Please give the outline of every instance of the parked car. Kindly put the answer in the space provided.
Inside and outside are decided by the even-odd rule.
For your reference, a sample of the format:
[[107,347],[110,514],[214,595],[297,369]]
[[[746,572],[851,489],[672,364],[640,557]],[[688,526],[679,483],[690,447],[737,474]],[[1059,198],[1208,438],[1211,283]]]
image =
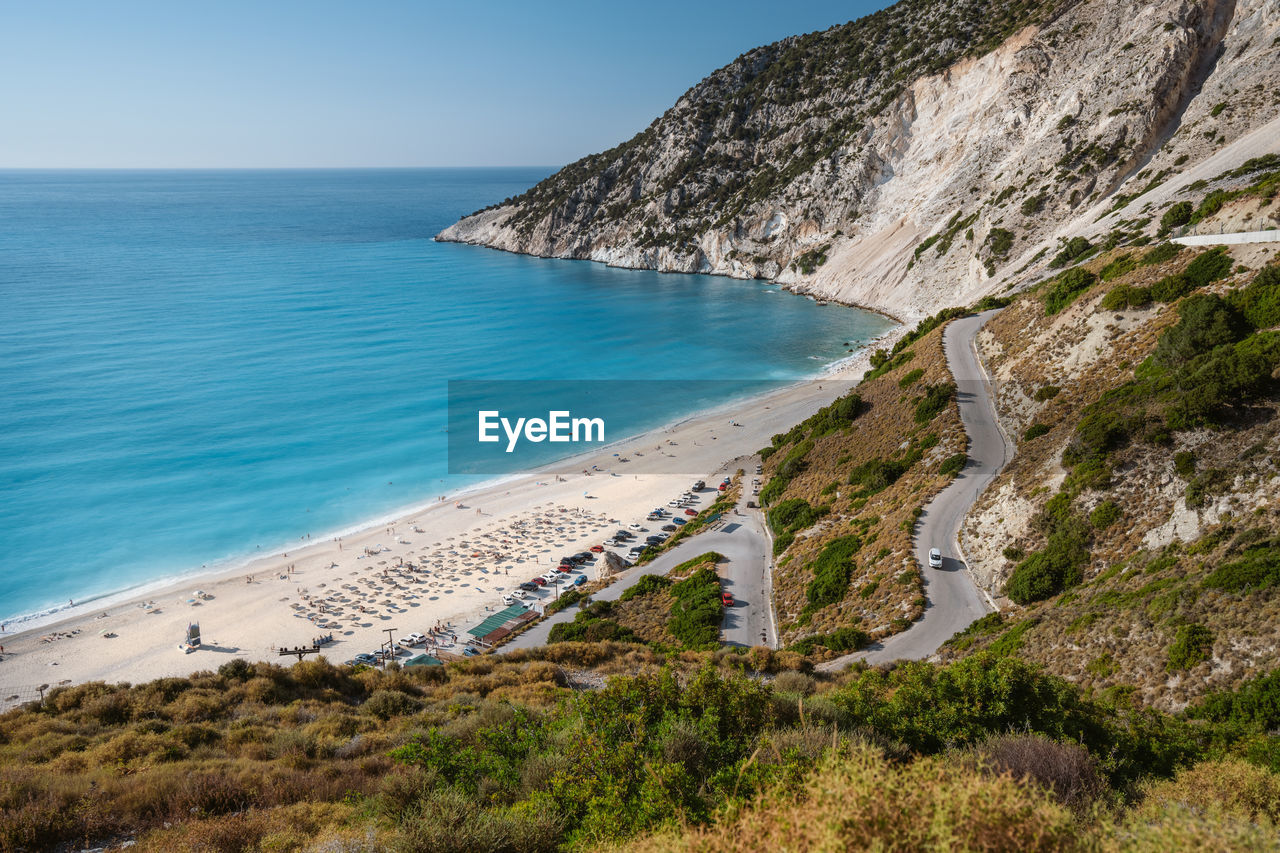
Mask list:
[[574,586],[580,586],[584,585],[587,581],[587,577],[584,575],[579,575],[574,581]]
[[530,582],[535,584],[539,587],[545,586],[547,582],[543,577],[536,577]]
[[507,594],[502,596],[502,600],[503,604],[510,606],[515,604],[518,602],[513,595]]
[[697,512],[692,509],[686,509],[683,513],[687,516],[696,516]]
[[538,584],[529,580],[528,582],[524,582],[519,585],[519,588],[526,591],[536,591],[538,588]]
[[604,547],[601,545],[592,545],[589,550],[594,553],[601,553],[604,551]]
[[731,592],[725,590],[721,595],[722,605],[725,607],[730,607],[734,606],[735,602],[734,598]]
[[678,517],[672,517],[672,524],[679,526],[683,526],[686,522],[684,518]]
[[407,635],[404,639],[409,642],[415,645],[425,643],[427,638],[421,633],[414,632]]
[[475,648],[468,646],[463,649],[462,654],[465,656],[476,656],[480,654]]
[[660,528],[664,531],[674,531],[678,529],[675,524],[668,524]]
[[943,564],[942,552],[937,548],[930,549],[928,561],[931,568],[941,568]]

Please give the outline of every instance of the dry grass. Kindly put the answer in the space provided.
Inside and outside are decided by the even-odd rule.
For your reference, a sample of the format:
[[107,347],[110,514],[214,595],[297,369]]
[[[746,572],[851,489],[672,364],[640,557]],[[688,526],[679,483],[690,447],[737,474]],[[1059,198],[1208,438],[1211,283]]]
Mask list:
[[872,748],[862,746],[843,757],[826,761],[807,781],[799,793],[772,792],[759,799],[754,807],[714,827],[658,835],[624,848],[637,853],[742,851],[967,850],[1053,851],[1079,849],[1075,818],[1040,790],[1022,785],[1011,776],[960,772],[944,759],[922,759],[907,765],[894,765]]
[[1000,772],[947,758],[920,759],[908,764],[892,763],[871,747],[855,747],[845,755],[826,759],[797,793],[781,790],[764,794],[749,809],[726,815],[717,826],[672,830],[616,848],[631,853],[725,853],[750,850],[772,850],[796,853],[875,850],[950,851],[1127,851],[1166,853],[1171,850],[1224,851],[1280,851],[1280,836],[1273,818],[1280,777],[1246,764],[1204,764],[1183,772],[1176,780],[1152,786],[1138,808],[1107,813],[1095,807],[1074,811],[1056,801],[1053,789],[1013,772]]
[[[937,472],[942,460],[965,449],[967,442],[954,402],[930,422],[921,426],[913,418],[915,403],[923,395],[925,386],[952,382],[941,346],[943,330],[941,326],[910,346],[914,358],[900,367],[857,387],[856,392],[869,406],[848,431],[831,433],[816,440],[805,471],[791,481],[780,499],[802,498],[814,506],[828,506],[831,511],[812,528],[799,534],[794,542],[778,559],[774,575],[776,603],[785,643],[844,627],[858,627],[879,638],[902,630],[923,613],[922,585],[912,550],[910,528],[915,512],[951,481]],[[844,600],[814,612],[807,623],[800,619],[807,602],[805,589],[814,576],[810,565],[826,544],[855,532],[864,540]],[[911,440],[934,435],[939,441],[894,484],[862,503],[850,499],[854,488],[847,483],[851,469],[869,461],[901,455]],[[765,482],[775,473],[786,450],[779,450],[765,463]],[[923,369],[921,377],[905,389],[898,382],[907,373]]]

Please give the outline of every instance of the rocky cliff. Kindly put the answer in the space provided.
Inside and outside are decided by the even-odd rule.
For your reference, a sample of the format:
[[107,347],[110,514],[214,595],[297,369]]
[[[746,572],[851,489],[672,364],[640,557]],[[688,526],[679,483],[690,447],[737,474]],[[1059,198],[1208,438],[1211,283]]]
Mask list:
[[[1018,2],[906,0],[852,23],[752,50],[693,87],[646,130],[615,148],[572,164],[521,195],[466,217],[437,237],[548,257],[590,259],[618,266],[774,279],[797,290],[910,319],[1016,285],[1055,244],[1239,139],[1280,115],[1280,3],[1275,0],[1058,0]],[[1150,225],[1138,217],[1123,226],[1139,230]]]

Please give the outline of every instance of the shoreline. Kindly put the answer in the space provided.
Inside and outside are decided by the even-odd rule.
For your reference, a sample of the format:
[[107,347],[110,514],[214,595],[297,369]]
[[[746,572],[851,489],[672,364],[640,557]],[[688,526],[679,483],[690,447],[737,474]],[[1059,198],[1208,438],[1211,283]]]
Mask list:
[[[468,239],[461,237],[441,237],[444,233],[464,221],[494,208],[490,207],[469,213],[430,239],[435,242],[469,246],[504,252],[511,254],[547,260],[572,261],[597,264],[616,269],[651,271],[661,274],[713,276],[743,282],[761,282],[777,287],[783,292],[817,301],[817,297],[798,289],[807,282],[781,282],[776,278],[749,276],[736,276],[727,271],[705,270],[686,270],[664,269],[657,266],[630,266],[588,257],[584,258],[542,254],[504,247],[477,239]],[[869,306],[830,296],[823,296],[822,301],[844,307],[856,309],[879,315],[898,325],[904,326],[922,319],[925,315],[909,320],[890,313],[887,308]]]
[[[571,465],[577,460],[589,458],[607,450],[611,451],[647,435],[668,431],[705,417],[734,413],[751,403],[808,383],[825,379],[843,381],[842,372],[888,340],[890,344],[906,327],[900,324],[869,340],[852,354],[827,363],[814,377],[781,381],[780,387],[752,394],[690,413],[589,450],[577,452],[524,471],[496,476],[464,487],[455,493],[446,493],[444,500],[417,501],[375,516],[308,538],[302,549],[316,543],[358,535],[396,521],[524,478],[556,473],[558,466]],[[291,541],[275,543],[261,553],[245,553],[225,558],[199,568],[180,569],[173,573],[85,597],[70,605],[56,605],[43,610],[0,617],[11,630],[0,632],[0,637],[15,639],[29,632],[57,626],[105,607],[117,606],[179,586],[220,579],[233,573],[242,573],[269,555],[285,553],[296,544]]]
[[[301,615],[299,601],[321,589],[330,594],[363,572],[375,578],[397,570],[388,560],[418,561],[427,573],[402,593],[378,593],[378,616],[345,616],[338,642],[321,650],[328,659],[342,661],[386,638],[381,623],[405,634],[445,622],[458,634],[491,610],[526,577],[546,569],[558,554],[580,551],[604,539],[603,531],[644,517],[650,507],[663,504],[687,487],[690,477],[707,478],[735,469],[770,440],[856,385],[876,348],[890,345],[908,329],[897,325],[853,354],[826,367],[822,375],[699,411],[625,439],[520,473],[484,481],[438,500],[420,502],[356,526],[355,532],[315,537],[297,547],[262,554],[219,569],[186,574],[119,591],[48,614],[0,637],[5,652],[0,662],[0,707],[30,698],[24,693],[39,686],[100,680],[138,681],[214,668],[234,656],[250,660],[279,660],[277,649],[324,632],[309,621],[295,623],[288,617]],[[529,543],[529,550],[505,563],[474,565],[456,550],[473,538],[510,536],[512,529],[552,515],[565,527]],[[176,650],[188,621],[202,621],[206,647],[188,656]],[[442,568],[426,571],[428,549],[435,547],[434,559],[452,547]],[[207,601],[187,598],[195,587],[209,592]]]

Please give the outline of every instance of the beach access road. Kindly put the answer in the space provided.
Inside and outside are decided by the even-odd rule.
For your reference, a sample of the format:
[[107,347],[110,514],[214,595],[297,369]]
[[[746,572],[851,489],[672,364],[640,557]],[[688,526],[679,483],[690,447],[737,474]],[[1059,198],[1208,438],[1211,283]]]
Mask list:
[[[978,589],[964,561],[958,542],[960,524],[971,506],[1012,456],[1013,447],[998,425],[991,386],[976,356],[975,339],[980,329],[996,310],[951,321],[944,333],[944,351],[957,388],[957,396],[962,422],[969,440],[968,463],[952,483],[926,506],[915,533],[914,545],[923,576],[926,603],[923,617],[908,629],[860,651],[820,664],[818,670],[835,671],[858,659],[873,663],[928,659],[944,642],[993,609],[984,594]],[[928,558],[930,548],[940,548],[944,560],[941,568],[930,568]]]
[[[722,638],[727,644],[749,646],[774,644],[766,575],[768,568],[768,542],[758,513],[740,510],[742,515],[726,514],[717,529],[704,531],[692,536],[645,565],[626,570],[609,586],[592,595],[593,600],[615,601],[644,575],[663,575],[681,563],[710,551],[718,552],[727,559],[718,566],[724,589],[734,594],[735,605],[725,610]],[[498,649],[498,653],[546,645],[552,625],[572,621],[580,609],[571,606],[541,621]]]

